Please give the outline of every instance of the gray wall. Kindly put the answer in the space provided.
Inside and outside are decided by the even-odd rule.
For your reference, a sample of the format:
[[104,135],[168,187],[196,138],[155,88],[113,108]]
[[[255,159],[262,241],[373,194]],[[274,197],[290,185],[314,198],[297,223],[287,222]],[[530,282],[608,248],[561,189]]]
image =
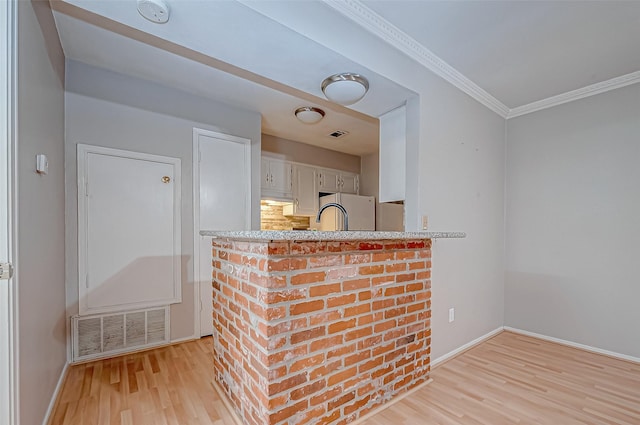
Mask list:
[[360,157],[294,141],[277,137],[270,135],[262,134],[262,150],[273,154],[286,160],[314,165],[316,166],[336,169],[360,174]]
[[[433,359],[437,359],[469,342],[503,326],[504,314],[504,190],[505,168],[505,120],[449,84],[437,80],[430,84],[430,90],[420,98],[420,140],[417,165],[419,178],[407,177],[408,192],[417,191],[419,216],[413,220],[407,214],[407,225],[419,229],[421,214],[428,215],[428,230],[453,230],[467,232],[466,239],[435,239],[433,245],[432,295]],[[455,322],[448,323],[448,308],[455,308]]]
[[[260,163],[260,136],[261,118],[258,113],[240,110],[147,81],[100,69],[69,60],[67,64],[66,105],[66,140],[65,144],[66,182],[67,242],[66,246],[67,260],[67,312],[70,316],[78,312],[77,243],[77,178],[76,147],[78,143],[122,149],[180,158],[182,167],[182,303],[171,305],[171,339],[178,339],[192,336],[194,332],[193,238],[192,179],[192,129],[196,127],[252,139],[252,168],[259,171]],[[257,172],[252,175],[252,224],[255,229],[259,229],[260,176]]]
[[640,340],[638,336],[640,288],[637,269],[640,240],[640,83],[513,119],[508,121],[507,178],[507,248],[505,325],[640,358]]
[[361,171],[360,174],[360,195],[375,196],[378,200],[379,190],[379,155],[376,151],[376,153],[365,155],[361,157],[360,166]]
[[[17,171],[18,244],[16,279],[18,290],[18,332],[19,348],[20,424],[25,425],[41,424],[66,361],[64,239],[64,61],[48,2],[19,1],[17,39],[18,46],[17,95],[17,154],[18,158]],[[49,175],[38,175],[35,171],[35,154],[46,154],[49,162]]]

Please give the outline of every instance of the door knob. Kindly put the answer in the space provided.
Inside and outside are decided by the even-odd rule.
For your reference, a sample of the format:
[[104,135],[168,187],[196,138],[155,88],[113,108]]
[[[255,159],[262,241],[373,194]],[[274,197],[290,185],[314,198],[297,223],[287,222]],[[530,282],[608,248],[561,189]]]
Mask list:
[[163,176],[162,178],[162,182],[165,183],[169,183],[171,180],[172,179],[168,176]]

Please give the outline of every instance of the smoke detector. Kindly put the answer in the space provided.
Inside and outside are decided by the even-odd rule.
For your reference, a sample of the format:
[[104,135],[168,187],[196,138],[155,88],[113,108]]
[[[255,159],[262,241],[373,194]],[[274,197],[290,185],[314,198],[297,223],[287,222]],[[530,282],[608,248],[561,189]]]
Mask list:
[[164,1],[160,0],[137,0],[137,7],[138,11],[143,17],[152,22],[161,24],[167,22],[169,18],[170,12],[168,5]]

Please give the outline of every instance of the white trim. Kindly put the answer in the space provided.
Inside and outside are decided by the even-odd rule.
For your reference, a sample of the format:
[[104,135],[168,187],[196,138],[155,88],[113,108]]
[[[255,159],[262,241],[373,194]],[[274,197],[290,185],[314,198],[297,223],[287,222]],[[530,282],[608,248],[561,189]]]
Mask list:
[[[182,257],[181,234],[181,210],[182,206],[181,199],[181,160],[177,158],[83,144],[77,144],[77,189],[78,217],[78,267],[79,315],[99,314],[104,313],[164,306],[170,304],[182,302],[181,290],[182,286],[181,263]],[[174,172],[173,178],[174,192],[173,196],[174,220],[173,224],[174,234],[173,246],[174,278],[173,298],[168,299],[162,299],[151,302],[137,302],[124,305],[91,308],[87,305],[85,281],[87,272],[88,228],[88,209],[85,183],[88,176],[88,171],[87,167],[89,154],[98,154],[154,162],[171,165]]]
[[482,88],[473,82],[413,38],[386,20],[358,0],[323,0],[326,4],[347,17],[402,52],[479,102],[505,119],[509,112],[509,108]]
[[52,415],[57,403],[58,398],[64,385],[70,364],[66,362],[62,370],[58,381],[53,393],[48,407],[43,420],[43,425],[48,425],[51,419],[51,415]]
[[0,2],[0,28],[6,28],[2,32],[0,51],[0,97],[2,104],[0,116],[1,123],[0,145],[3,152],[2,177],[7,190],[2,208],[6,210],[6,219],[3,219],[1,225],[6,227],[6,254],[6,258],[1,259],[12,264],[14,269],[14,276],[6,282],[4,305],[0,306],[5,316],[4,340],[1,346],[3,363],[0,367],[2,379],[6,379],[2,384],[0,390],[3,399],[0,403],[0,423],[10,425],[20,424],[19,379],[19,343],[18,332],[19,326],[18,255],[18,240],[17,236],[18,224],[17,181],[18,160],[17,155],[18,128],[17,117],[17,2],[13,1]]
[[640,82],[640,70],[632,73],[597,83],[564,93],[511,109],[508,113],[506,118],[508,119],[556,106],[573,101],[599,94]]
[[246,167],[249,174],[247,177],[247,197],[245,201],[246,209],[246,221],[245,225],[247,229],[251,229],[251,140],[247,138],[232,135],[193,127],[193,134],[192,148],[193,192],[193,253],[194,299],[194,338],[201,338],[201,327],[200,323],[201,317],[201,282],[203,277],[200,274],[200,183],[200,157],[199,140],[200,136],[204,136],[245,145],[245,152],[244,152]]
[[583,350],[586,351],[611,357],[640,364],[640,357],[636,357],[602,349],[570,341],[557,338],[536,333],[506,326],[505,325],[504,330],[515,333],[540,339]]
[[401,394],[397,395],[389,401],[382,404],[372,410],[368,412],[363,416],[355,420],[351,425],[359,425],[365,423],[369,419],[379,414],[383,411],[396,404],[406,398],[421,390],[425,387],[433,382],[433,378],[429,378],[424,382],[405,392]]
[[184,343],[194,341],[199,339],[201,338],[195,335],[173,339],[171,339],[169,343],[163,345],[172,345]]
[[479,337],[453,350],[448,353],[441,356],[431,361],[431,366],[435,367],[444,362],[466,351],[475,346],[480,344],[489,339],[502,332],[504,328],[503,327],[499,327]]
[[198,138],[199,132],[196,132],[196,128],[193,128],[192,143],[192,190],[193,222],[193,230],[194,234],[193,241],[193,259],[192,263],[193,267],[194,295],[194,329],[193,336],[198,338],[201,334],[201,327],[200,320],[201,315],[200,294],[201,289],[200,280],[200,237],[199,233],[200,223],[200,199],[199,192],[200,188],[199,175],[199,143]]

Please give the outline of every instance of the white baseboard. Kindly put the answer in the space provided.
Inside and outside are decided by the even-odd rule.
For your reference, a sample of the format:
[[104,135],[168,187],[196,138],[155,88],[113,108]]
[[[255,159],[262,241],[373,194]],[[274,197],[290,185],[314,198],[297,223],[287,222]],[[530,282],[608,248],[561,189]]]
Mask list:
[[477,338],[450,352],[435,359],[431,361],[431,367],[435,367],[441,363],[483,342],[503,331],[504,328],[502,326],[493,330],[488,333]]
[[524,335],[544,340],[587,351],[631,362],[640,363],[640,358],[606,350],[582,344],[540,334],[519,329],[505,326],[503,330]]
[[67,375],[69,366],[69,362],[66,362],[62,370],[48,407],[43,420],[43,425],[48,425],[52,419],[51,416],[56,406],[56,404]]
[[168,345],[173,345],[186,342],[192,341],[200,339],[200,338],[194,335],[191,336],[174,339],[171,340]]

